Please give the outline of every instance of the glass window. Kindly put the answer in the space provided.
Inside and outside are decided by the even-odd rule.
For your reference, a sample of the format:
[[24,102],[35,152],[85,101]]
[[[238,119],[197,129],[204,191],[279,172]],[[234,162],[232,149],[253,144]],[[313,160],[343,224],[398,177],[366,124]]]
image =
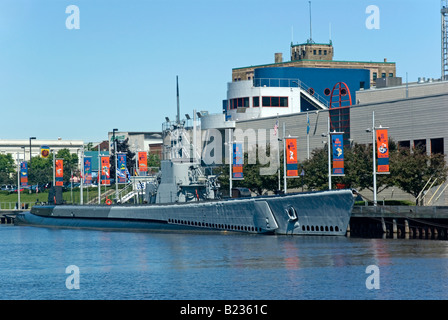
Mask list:
[[386,77],[386,73],[382,73],[382,78],[385,78]]
[[373,80],[376,80],[377,78],[377,74],[375,71],[373,74]]
[[249,99],[250,98],[246,97],[244,98],[243,99],[243,107],[248,108],[249,106]]
[[319,50],[319,55],[322,55],[322,50]]
[[280,97],[280,107],[288,107],[288,97]]
[[389,73],[389,77],[393,77],[393,73]]
[[313,50],[313,54],[316,55],[316,50]]
[[444,154],[444,138],[436,138],[430,140],[431,146],[431,154]]
[[274,107],[279,107],[279,97],[271,97],[271,106]]
[[262,103],[263,107],[269,107],[271,105],[270,102],[270,97],[262,97]]
[[259,98],[259,97],[253,97],[253,107],[259,107],[259,101],[260,103]]
[[324,55],[327,55],[327,50],[324,50]]

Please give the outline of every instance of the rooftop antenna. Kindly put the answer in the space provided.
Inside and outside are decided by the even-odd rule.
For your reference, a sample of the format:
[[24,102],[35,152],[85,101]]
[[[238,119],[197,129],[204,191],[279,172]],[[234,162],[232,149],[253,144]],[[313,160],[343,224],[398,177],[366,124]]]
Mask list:
[[176,120],[177,124],[180,124],[180,113],[179,96],[179,91],[178,80],[178,76],[176,76],[176,81],[177,97],[177,113]]
[[331,40],[331,22],[329,22],[329,37],[330,45],[332,41]]
[[441,0],[441,80],[448,80],[448,0]]
[[313,43],[312,36],[312,27],[311,12],[311,1],[309,1],[309,5],[310,21],[310,37],[309,42],[312,43]]

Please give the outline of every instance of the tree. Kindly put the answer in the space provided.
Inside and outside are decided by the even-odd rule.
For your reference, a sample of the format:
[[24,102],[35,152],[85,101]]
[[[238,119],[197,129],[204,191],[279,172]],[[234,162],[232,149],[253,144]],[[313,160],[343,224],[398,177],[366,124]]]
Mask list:
[[17,167],[14,162],[14,160],[11,154],[0,154],[0,184],[13,184],[13,174],[17,171]]
[[414,148],[411,152],[410,148],[401,148],[396,153],[391,156],[394,158],[394,166],[392,167],[395,185],[404,191],[416,197],[417,197],[427,182],[431,178],[436,178],[440,181],[445,181],[447,177],[448,171],[443,154],[434,154],[428,155],[425,150],[418,148]]
[[28,175],[30,185],[40,184],[40,185],[48,183],[53,180],[53,165],[52,161],[53,157],[53,153],[50,154],[48,158],[42,158],[38,156],[31,158],[28,165]]
[[[248,164],[248,155],[247,151],[244,155],[243,173],[244,179],[242,180],[234,180],[232,184],[233,187],[245,187],[250,189],[257,194],[260,195],[268,191],[274,191],[277,189],[278,181],[277,171],[272,175],[264,175],[260,174],[260,169],[265,167],[269,167],[271,164],[262,165],[259,160],[258,156],[255,164]],[[221,185],[222,190],[229,190],[229,169],[228,165],[221,165],[217,171],[222,173],[219,177],[219,181]],[[270,149],[268,146],[266,153],[266,155],[270,155]],[[263,150],[258,150],[258,154],[262,154]]]
[[[126,166],[129,172],[133,172],[133,168],[134,170],[136,165],[135,156],[135,152],[130,151],[129,142],[129,138],[128,138],[124,140],[116,140],[117,147],[117,151],[116,153],[122,153],[126,154]],[[112,153],[110,156],[110,172],[111,178],[115,179],[115,154],[114,148],[115,144],[113,144],[112,147]]]
[[70,152],[67,148],[58,151],[57,155],[56,153],[56,158],[60,158],[64,160],[63,163],[63,181],[66,183],[70,182],[71,177],[72,173],[78,174],[77,173],[79,172],[78,163],[78,155],[74,153],[72,155]]

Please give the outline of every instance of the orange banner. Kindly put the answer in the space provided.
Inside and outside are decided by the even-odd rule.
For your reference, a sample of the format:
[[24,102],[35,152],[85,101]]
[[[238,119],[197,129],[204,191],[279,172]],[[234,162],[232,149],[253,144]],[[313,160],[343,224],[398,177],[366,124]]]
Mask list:
[[108,156],[106,157],[101,157],[101,184],[106,185],[110,185],[110,160]]
[[63,186],[63,159],[55,159],[55,185],[58,186]]
[[286,164],[287,162],[286,169],[286,173],[287,177],[298,176],[298,169],[297,148],[297,139],[295,138],[287,138],[286,141]]
[[376,137],[377,149],[378,161],[377,172],[389,172],[389,153],[388,138],[388,134],[387,129],[379,129],[377,130],[376,131]]
[[138,152],[138,167],[140,172],[146,172],[147,170],[147,153],[145,152]]

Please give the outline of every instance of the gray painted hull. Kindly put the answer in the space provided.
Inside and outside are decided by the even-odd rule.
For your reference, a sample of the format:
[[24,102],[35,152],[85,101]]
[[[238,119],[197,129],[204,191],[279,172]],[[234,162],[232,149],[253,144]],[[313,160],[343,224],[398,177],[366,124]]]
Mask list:
[[175,231],[236,232],[270,234],[319,235],[345,235],[349,223],[354,200],[351,190],[335,190],[330,191],[250,198],[233,199],[217,201],[159,205],[83,205],[35,206],[31,211],[18,214],[14,222],[18,225],[28,225],[48,227],[89,228],[98,229],[117,229]]

